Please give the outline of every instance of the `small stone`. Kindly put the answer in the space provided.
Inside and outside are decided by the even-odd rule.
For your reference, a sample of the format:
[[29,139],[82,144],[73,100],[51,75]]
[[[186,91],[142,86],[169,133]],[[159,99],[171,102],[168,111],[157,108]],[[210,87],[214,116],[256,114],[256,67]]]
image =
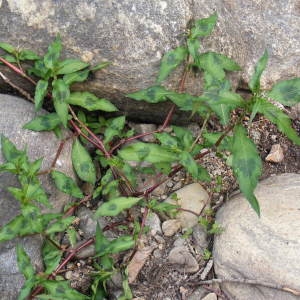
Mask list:
[[170,204],[179,205],[183,209],[191,211],[192,212],[184,211],[178,211],[176,218],[180,221],[182,228],[190,228],[198,223],[198,215],[207,204],[209,196],[205,189],[198,183],[193,183],[186,186],[176,191],[176,198],[172,197],[172,195],[165,201]]
[[204,250],[207,249],[208,245],[207,237],[207,233],[203,227],[197,224],[197,225],[193,227],[192,238],[193,236],[194,245],[195,249],[199,254],[203,253]]
[[177,232],[178,232],[181,227],[181,222],[179,220],[175,219],[169,219],[171,220],[164,221],[162,225],[162,230],[165,236],[172,236]]
[[150,247],[145,247],[142,249],[137,250],[133,257],[129,263],[127,268],[128,270],[128,281],[129,283],[133,283],[150,255],[153,251],[156,246],[148,246]]
[[[82,259],[90,257],[95,255],[95,247],[92,243],[92,245],[90,245],[86,247],[85,247],[76,254],[76,258]],[[78,247],[79,244],[82,244],[82,242],[81,242],[77,244],[74,248]]]
[[217,300],[218,299],[216,294],[214,293],[211,293],[207,294],[204,298],[203,296],[202,300]]
[[145,225],[149,227],[150,228],[150,232],[152,236],[154,236],[158,233],[162,234],[161,223],[161,222],[157,214],[156,214],[152,212],[148,214],[145,223]]
[[181,246],[182,247],[176,247],[171,250],[168,257],[168,261],[172,264],[174,264],[181,268],[178,270],[187,273],[194,273],[198,271],[199,270],[199,266],[196,259],[193,256],[186,248]]
[[72,277],[72,273],[74,272],[70,271],[67,271],[65,274],[65,279],[70,280]]
[[283,161],[284,157],[283,149],[282,148],[280,144],[273,144],[270,153],[268,155],[265,160],[269,162],[279,163]]

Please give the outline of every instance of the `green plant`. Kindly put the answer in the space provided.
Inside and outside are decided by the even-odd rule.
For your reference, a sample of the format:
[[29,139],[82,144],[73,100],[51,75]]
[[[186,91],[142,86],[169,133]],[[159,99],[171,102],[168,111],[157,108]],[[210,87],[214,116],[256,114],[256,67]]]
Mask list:
[[[230,81],[226,79],[227,72],[240,70],[239,64],[222,54],[202,51],[200,39],[209,36],[218,20],[215,14],[207,18],[195,21],[186,38],[186,44],[166,53],[162,59],[159,73],[155,85],[127,96],[137,101],[146,101],[150,103],[157,103],[169,100],[173,105],[159,130],[134,136],[134,131],[126,129],[126,121],[124,116],[107,119],[88,113],[92,111],[112,112],[118,110],[109,100],[101,99],[89,92],[72,92],[72,83],[85,81],[90,73],[108,66],[107,61],[94,67],[76,59],[59,60],[62,47],[59,35],[49,47],[47,53],[42,57],[30,51],[17,49],[6,43],[0,43],[0,47],[8,54],[0,57],[0,61],[35,85],[34,103],[37,110],[41,108],[45,99],[53,104],[55,112],[39,116],[23,127],[35,131],[54,131],[61,139],[61,128],[69,127],[73,134],[68,138],[73,140],[71,156],[74,168],[79,178],[84,182],[90,183],[94,188],[90,195],[84,196],[75,181],[55,169],[55,164],[65,140],[62,141],[50,170],[40,171],[41,160],[30,162],[25,151],[19,151],[5,136],[1,137],[2,151],[6,161],[0,168],[1,172],[10,172],[17,175],[20,183],[20,188],[12,187],[8,189],[21,204],[21,214],[0,229],[0,242],[28,234],[39,233],[47,238],[42,252],[46,268],[44,274],[35,274],[23,249],[18,246],[17,251],[20,269],[26,278],[26,282],[18,299],[24,299],[28,296],[37,296],[41,299],[60,299],[58,293],[65,292],[65,299],[84,299],[88,297],[71,289],[68,285],[58,274],[80,249],[94,243],[96,248],[94,281],[91,287],[91,299],[103,299],[106,294],[105,283],[116,270],[111,255],[135,247],[136,241],[144,231],[146,218],[149,210],[174,213],[178,210],[177,206],[159,202],[151,197],[151,193],[166,180],[162,174],[170,178],[183,168],[197,181],[209,181],[210,177],[206,169],[200,165],[201,159],[210,152],[230,152],[232,157],[228,158],[241,190],[256,213],[260,214],[259,205],[254,193],[262,168],[261,160],[254,144],[247,134],[247,128],[259,112],[272,122],[295,143],[300,145],[300,138],[292,127],[289,117],[271,102],[268,97],[288,106],[298,103],[300,98],[300,78],[278,82],[268,93],[260,89],[260,77],[266,66],[268,58],[267,51],[259,60],[249,84],[252,95],[251,99],[246,100],[232,90]],[[88,240],[63,257],[63,251],[54,233],[66,231],[72,246],[77,241],[72,223],[74,219],[71,215],[74,209],[89,199],[100,197],[106,201],[95,211],[95,216],[115,216],[136,205],[145,207],[141,223],[135,222],[133,232],[113,240],[108,240],[98,224],[95,237]],[[56,186],[63,192],[81,200],[70,205],[63,214],[42,214],[37,202],[49,206],[46,195],[39,182],[39,175],[50,173]],[[205,121],[200,134],[196,139],[189,130],[178,126],[172,126],[172,132],[164,132],[171,119],[175,108],[201,116]],[[184,92],[188,74],[195,71],[202,73],[203,93],[197,97]],[[157,183],[143,191],[137,190],[136,178],[140,172],[157,172]],[[177,91],[168,90],[162,84],[172,71],[183,65],[183,75]],[[205,125],[212,116],[217,116],[224,130],[220,132],[209,132]],[[207,220],[207,215],[199,220],[211,234],[220,233],[220,226]],[[125,271],[123,284],[124,288],[123,300],[132,298]],[[157,139],[155,143],[136,142],[126,145],[128,141],[134,141],[151,134]],[[31,60],[35,64],[25,73],[21,66],[22,60]],[[83,145],[87,142],[91,143],[96,149],[92,156]],[[101,178],[97,177],[95,162],[99,163],[103,174]],[[36,75],[40,80],[36,83],[29,75]],[[245,116],[250,116],[250,122],[245,122]],[[112,223],[110,228],[121,225]],[[135,167],[129,162],[136,161]],[[204,256],[210,258],[210,252]],[[145,167],[142,162],[150,164]]]

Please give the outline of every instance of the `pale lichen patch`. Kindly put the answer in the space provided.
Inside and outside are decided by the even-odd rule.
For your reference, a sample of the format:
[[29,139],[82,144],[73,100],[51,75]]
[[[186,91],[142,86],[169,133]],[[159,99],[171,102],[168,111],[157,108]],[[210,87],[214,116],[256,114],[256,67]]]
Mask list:
[[18,13],[27,24],[27,25],[39,28],[43,28],[48,27],[49,23],[49,17],[55,15],[55,9],[51,0],[45,0],[38,2],[31,0],[7,0],[9,8],[12,12]]
[[94,19],[96,14],[96,6],[93,4],[89,4],[85,2],[83,2],[78,5],[77,4],[76,10],[76,14],[80,20],[85,21]]

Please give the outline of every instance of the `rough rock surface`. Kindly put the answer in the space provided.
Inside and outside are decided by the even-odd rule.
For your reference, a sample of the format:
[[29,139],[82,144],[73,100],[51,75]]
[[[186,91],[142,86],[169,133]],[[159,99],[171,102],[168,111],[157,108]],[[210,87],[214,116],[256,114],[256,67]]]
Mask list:
[[[266,88],[280,79],[300,76],[299,63],[300,33],[298,29],[300,25],[300,6],[298,0],[250,1],[226,0],[199,1],[161,0],[139,1],[129,0],[119,1],[115,0],[87,1],[74,0],[70,1],[28,0],[19,1],[11,0],[0,1],[0,32],[1,40],[23,48],[33,49],[41,53],[60,31],[65,47],[64,55],[80,57],[85,61],[94,62],[106,60],[113,63],[110,67],[98,73],[84,88],[88,88],[100,96],[105,96],[115,100],[120,108],[124,109],[133,117],[155,122],[159,122],[167,110],[168,104],[161,103],[155,106],[141,102],[131,102],[123,95],[154,84],[159,67],[159,62],[163,54],[183,42],[188,22],[192,19],[207,17],[215,11],[219,16],[218,26],[212,36],[203,42],[204,49],[218,51],[234,59],[244,68],[243,72],[237,73],[237,80],[241,78],[247,82],[259,57],[267,49],[270,55],[270,61],[267,69],[262,78],[262,87]],[[187,81],[188,89],[202,88],[194,82],[200,79],[191,77]],[[175,88],[182,72],[179,72],[167,83]],[[0,65],[0,72],[4,68]]]
[[[300,260],[299,256],[300,240],[300,174],[284,174],[271,177],[261,182],[258,186],[255,193],[261,206],[261,218],[257,216],[243,197],[239,195],[228,201],[217,213],[216,221],[224,228],[224,232],[216,236],[213,253],[215,272],[218,278],[249,279],[288,287],[292,289],[300,290]],[[247,300],[252,299],[260,300],[267,299],[284,300],[300,298],[289,293],[259,286],[251,286],[243,284],[228,284],[221,285],[231,299]]]
[[[59,141],[53,133],[39,133],[23,129],[21,127],[35,116],[34,107],[31,103],[19,98],[6,95],[0,95],[0,133],[6,136],[16,145],[18,149],[23,149],[28,144],[28,153],[31,160],[44,157],[42,170],[49,168],[54,158],[59,145]],[[42,241],[41,237],[37,235],[38,236],[21,238],[6,242],[0,245],[0,259],[1,263],[0,274],[0,299],[16,299],[16,296],[23,283],[23,276],[19,273],[16,261],[15,247],[16,243],[21,243],[31,258],[34,266],[41,271],[42,267],[40,248]],[[7,223],[19,213],[19,204],[6,189],[9,186],[16,186],[18,182],[16,178],[12,175],[7,173],[0,173],[0,227]],[[43,186],[49,197],[49,199],[56,211],[60,211],[63,205],[72,199],[69,196],[58,191],[54,187],[49,176],[43,176],[42,180]],[[69,156],[71,144],[67,142],[57,163],[56,169],[74,177],[70,155]],[[0,163],[3,163],[2,153],[0,153]]]

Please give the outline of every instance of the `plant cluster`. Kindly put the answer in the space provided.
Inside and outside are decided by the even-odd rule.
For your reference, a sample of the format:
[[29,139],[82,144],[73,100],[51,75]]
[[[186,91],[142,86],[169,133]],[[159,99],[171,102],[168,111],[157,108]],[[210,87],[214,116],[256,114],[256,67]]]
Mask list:
[[[91,184],[94,188],[91,194],[85,196],[73,179],[56,170],[54,161],[50,170],[40,171],[42,159],[30,162],[25,151],[18,150],[6,137],[1,136],[1,149],[6,162],[0,166],[0,171],[16,174],[21,187],[8,187],[9,192],[20,202],[21,214],[0,229],[0,243],[18,236],[38,233],[46,237],[42,252],[45,265],[45,272],[36,274],[23,248],[17,247],[18,265],[26,280],[18,298],[59,299],[85,299],[104,299],[106,295],[105,283],[114,272],[114,264],[111,255],[132,248],[143,231],[145,219],[149,211],[177,212],[177,206],[159,202],[150,194],[166,180],[161,174],[171,177],[183,168],[196,181],[209,181],[210,177],[206,169],[201,165],[201,158],[211,152],[217,152],[231,166],[241,191],[259,216],[260,210],[254,191],[262,171],[262,162],[255,145],[247,133],[247,128],[258,114],[262,114],[273,123],[296,144],[300,146],[300,137],[292,127],[290,118],[269,99],[270,98],[286,106],[292,106],[300,101],[300,78],[282,81],[274,85],[270,91],[261,91],[260,78],[267,64],[268,56],[267,50],[259,60],[249,83],[252,97],[246,100],[233,91],[226,73],[241,70],[236,62],[222,54],[210,51],[204,52],[201,46],[201,39],[210,35],[217,21],[215,14],[207,18],[195,21],[186,38],[186,44],[168,52],[162,58],[160,69],[155,86],[127,95],[131,99],[156,103],[170,100],[173,105],[160,129],[153,132],[135,135],[132,130],[127,130],[125,116],[107,119],[87,113],[91,111],[113,112],[118,110],[109,100],[101,99],[89,92],[72,92],[71,84],[87,80],[90,73],[108,66],[106,62],[93,67],[77,59],[60,60],[62,45],[59,35],[51,45],[43,58],[32,51],[16,49],[7,43],[0,43],[0,47],[6,52],[0,61],[35,85],[34,103],[37,111],[42,107],[44,99],[52,101],[55,112],[39,116],[23,127],[35,131],[54,131],[62,141],[56,159],[65,141],[61,134],[61,128],[71,128],[73,144],[71,155],[74,169],[81,180]],[[71,215],[74,209],[89,199],[99,197],[105,200],[95,212],[95,217],[115,216],[136,205],[144,206],[142,222],[136,226],[138,234],[131,234],[108,241],[99,225],[95,236],[73,251],[61,248],[57,232],[67,232],[72,246],[76,243],[76,235],[71,225],[74,219]],[[90,296],[83,295],[69,287],[68,283],[58,274],[80,249],[95,242],[96,253],[94,260],[95,275]],[[80,200],[71,204],[62,214],[42,213],[39,204],[50,207],[47,196],[40,183],[39,176],[45,173],[50,173],[57,189]],[[165,131],[176,107],[193,115],[197,114],[205,121],[200,135],[195,139],[189,129],[171,125],[172,132]],[[189,72],[202,72],[203,93],[197,97],[185,92],[185,83]],[[183,75],[177,91],[166,89],[162,84],[178,66],[183,66]],[[158,174],[156,184],[142,191],[137,190],[136,180],[139,173]],[[211,117],[217,117],[225,129],[221,132],[209,132],[205,125]],[[220,228],[203,217],[199,222],[212,233],[220,232]],[[119,299],[132,299],[124,269],[124,295]],[[136,140],[151,134],[157,139],[155,143],[147,143]],[[94,162],[100,163],[104,175],[98,179]],[[97,149],[92,157],[85,147],[87,141]],[[24,72],[21,65],[24,60],[33,62],[33,66]],[[36,83],[31,75],[40,78]],[[249,121],[245,123],[245,116],[250,116]]]

